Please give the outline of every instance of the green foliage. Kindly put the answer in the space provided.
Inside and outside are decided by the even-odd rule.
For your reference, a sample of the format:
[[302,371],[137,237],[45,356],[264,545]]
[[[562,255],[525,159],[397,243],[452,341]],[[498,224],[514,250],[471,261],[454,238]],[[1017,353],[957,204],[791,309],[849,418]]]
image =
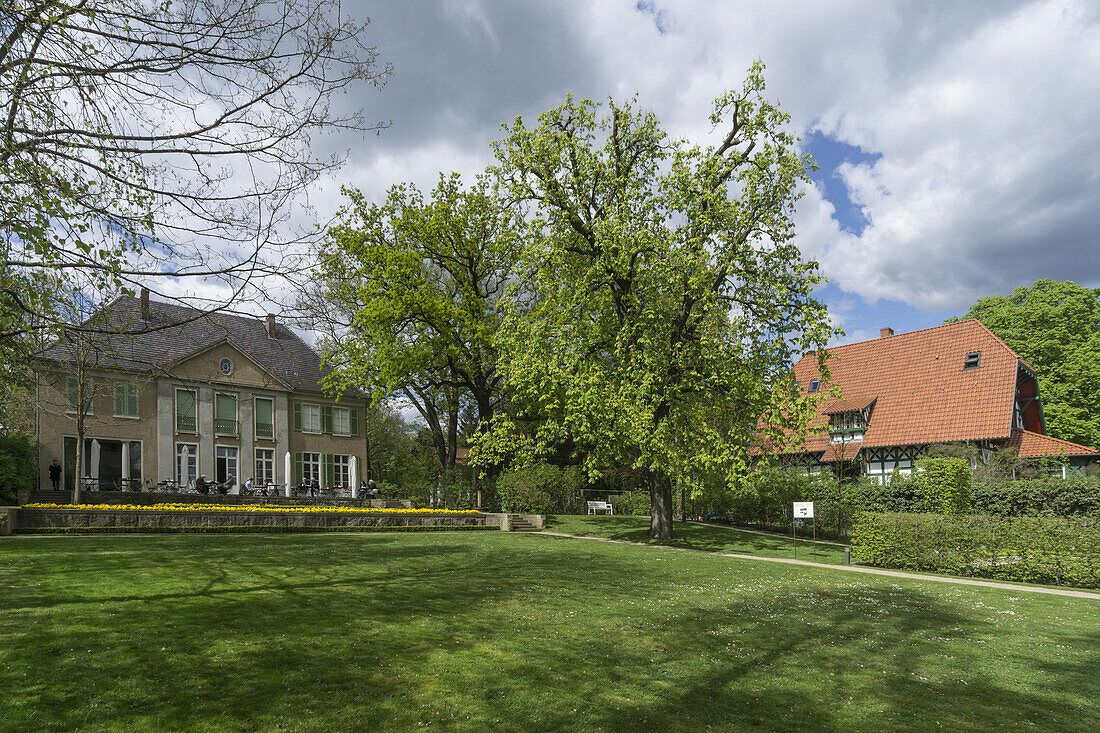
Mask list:
[[1074,519],[1059,517],[998,517],[978,515],[902,514],[861,513],[857,517],[851,532],[853,562],[875,566],[1009,580],[1095,588],[1100,587],[1100,523],[1093,519]]
[[916,482],[918,492],[929,511],[945,514],[965,513],[970,507],[971,468],[965,459],[954,457],[919,458],[918,465],[923,471],[917,475]]
[[1100,391],[1100,289],[1089,289],[1071,281],[1064,282],[1042,279],[1027,287],[1016,288],[1010,295],[980,298],[963,318],[977,318],[1036,369],[1047,429],[1052,436],[1091,446],[1100,445],[1100,404],[1095,397]]
[[[540,115],[534,127],[517,118],[495,146],[498,179],[505,193],[530,206],[530,229],[515,280],[529,290],[527,297],[513,299],[498,334],[502,364],[518,410],[538,418],[531,430],[512,416],[497,415],[490,438],[478,446],[490,455],[542,455],[569,438],[592,474],[613,464],[647,469],[659,491],[671,492],[668,475],[734,474],[746,465],[748,445],[757,417],[782,404],[789,423],[805,423],[811,412],[790,386],[789,366],[795,357],[821,349],[833,333],[824,306],[813,297],[821,276],[794,243],[792,215],[811,161],[798,152],[796,139],[786,128],[789,117],[764,98],[763,65],[753,64],[742,89],[715,100],[710,122],[730,132],[711,146],[698,146],[667,135],[653,114],[612,102],[604,112],[595,101],[572,99]],[[666,530],[672,521],[670,513],[658,518]]]
[[20,490],[33,490],[36,469],[35,458],[35,447],[33,437],[25,435],[0,436],[0,505],[12,505],[16,503],[16,492]]
[[[548,464],[537,464],[529,466],[518,466],[505,471],[497,478],[495,486],[504,511],[524,511],[528,513],[576,513],[581,511],[584,504],[582,490],[586,484],[583,473],[578,466],[561,467]],[[546,510],[536,511],[532,509],[508,508],[523,506],[547,506]]]
[[324,385],[333,391],[366,390],[376,403],[394,397],[412,402],[432,432],[439,463],[453,462],[460,410],[472,409],[474,428],[489,420],[501,397],[495,340],[501,327],[501,303],[509,275],[518,257],[517,211],[496,199],[483,179],[467,190],[454,173],[441,179],[428,200],[414,186],[398,185],[391,188],[384,204],[371,203],[359,190],[344,189],[352,202],[342,210],[340,222],[331,228],[319,256],[316,291],[303,305],[325,324],[333,319],[336,327],[321,340],[326,362],[334,368]]
[[1100,477],[1075,476],[1065,479],[1047,476],[1029,480],[1008,480],[976,482],[972,490],[971,511],[975,513],[1004,516],[1084,516],[1100,518]]
[[610,499],[615,515],[632,516],[649,516],[651,509],[651,498],[649,492],[645,491],[632,491],[615,496]]

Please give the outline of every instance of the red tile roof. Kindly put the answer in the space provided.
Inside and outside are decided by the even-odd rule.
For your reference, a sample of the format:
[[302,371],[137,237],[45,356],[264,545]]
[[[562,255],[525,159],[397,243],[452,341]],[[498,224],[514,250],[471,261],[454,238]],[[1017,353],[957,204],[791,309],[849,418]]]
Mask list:
[[829,403],[821,413],[829,415],[838,414],[843,412],[862,411],[875,402],[877,396],[852,397],[837,399]]
[[1017,455],[1021,457],[1067,456],[1098,455],[1100,451],[1067,441],[1021,429],[1014,429],[1010,440],[1007,445],[1018,449]]
[[842,461],[850,461],[855,459],[863,445],[859,443],[847,442],[849,443],[831,443],[825,451],[820,460],[823,462]]
[[[822,394],[839,385],[844,406],[869,403],[876,396],[862,444],[865,448],[972,440],[1010,438],[1012,428],[1017,371],[1020,360],[1015,352],[977,320],[968,320],[827,349],[830,380],[821,384]],[[836,402],[826,396],[820,403],[804,448],[791,451],[823,452],[829,445],[829,413],[836,412]],[[815,354],[805,355],[794,367],[795,378],[803,385],[821,377]],[[982,352],[979,368],[963,370],[967,353]]]

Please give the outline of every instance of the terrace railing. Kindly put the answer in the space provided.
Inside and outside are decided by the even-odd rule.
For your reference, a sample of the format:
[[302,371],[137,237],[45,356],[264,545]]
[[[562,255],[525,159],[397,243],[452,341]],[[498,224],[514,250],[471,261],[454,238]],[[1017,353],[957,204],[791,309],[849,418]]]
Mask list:
[[225,435],[234,436],[238,434],[238,422],[235,420],[215,419],[215,433],[218,435]]

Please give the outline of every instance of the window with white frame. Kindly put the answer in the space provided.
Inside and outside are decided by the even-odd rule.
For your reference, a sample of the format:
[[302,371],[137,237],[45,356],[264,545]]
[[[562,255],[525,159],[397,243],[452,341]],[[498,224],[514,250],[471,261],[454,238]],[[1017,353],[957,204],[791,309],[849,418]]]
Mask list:
[[139,418],[139,404],[138,389],[137,385],[128,383],[117,383],[114,385],[113,408],[113,415],[116,417]]
[[260,485],[270,484],[275,482],[274,466],[274,450],[270,449],[255,449],[255,467],[254,482]]
[[321,454],[317,453],[307,453],[302,453],[303,479],[307,483],[315,480],[320,482],[321,478]]
[[334,455],[333,460],[334,474],[333,478],[335,486],[345,488],[350,486],[350,456],[346,455]]
[[274,438],[274,416],[273,401],[269,398],[264,398],[256,397],[254,403],[255,432],[256,438]]
[[83,386],[76,377],[67,377],[65,384],[65,409],[67,413],[76,413],[80,400],[82,390],[83,392],[83,413],[86,415],[92,415],[92,388],[90,380],[85,380]]
[[319,405],[311,404],[302,404],[301,408],[302,422],[302,431],[310,433],[321,433],[321,409]]
[[197,394],[194,390],[182,389],[176,389],[176,432],[187,432],[192,433],[197,432]]
[[176,448],[176,480],[182,486],[192,485],[198,476],[198,463],[197,459],[198,445],[190,443],[177,443]]
[[346,408],[335,407],[333,410],[333,433],[337,435],[350,435],[350,410]]

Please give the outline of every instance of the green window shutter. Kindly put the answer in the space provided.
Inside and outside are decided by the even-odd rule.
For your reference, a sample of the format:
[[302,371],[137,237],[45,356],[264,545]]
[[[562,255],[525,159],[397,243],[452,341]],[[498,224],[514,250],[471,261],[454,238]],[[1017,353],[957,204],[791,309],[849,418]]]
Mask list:
[[117,416],[126,415],[126,385],[116,384],[114,386],[114,397],[113,414]]
[[359,436],[358,421],[358,410],[352,407],[349,412],[350,435],[355,436]]
[[331,454],[322,454],[322,485],[328,487],[334,486],[334,456]]
[[322,405],[320,409],[321,417],[321,433],[332,434],[333,430],[333,420],[332,405]]
[[298,432],[302,432],[302,407],[300,402],[293,402],[293,429]]
[[302,482],[304,473],[303,462],[303,454],[300,452],[294,452],[294,479],[292,483],[299,486]]

